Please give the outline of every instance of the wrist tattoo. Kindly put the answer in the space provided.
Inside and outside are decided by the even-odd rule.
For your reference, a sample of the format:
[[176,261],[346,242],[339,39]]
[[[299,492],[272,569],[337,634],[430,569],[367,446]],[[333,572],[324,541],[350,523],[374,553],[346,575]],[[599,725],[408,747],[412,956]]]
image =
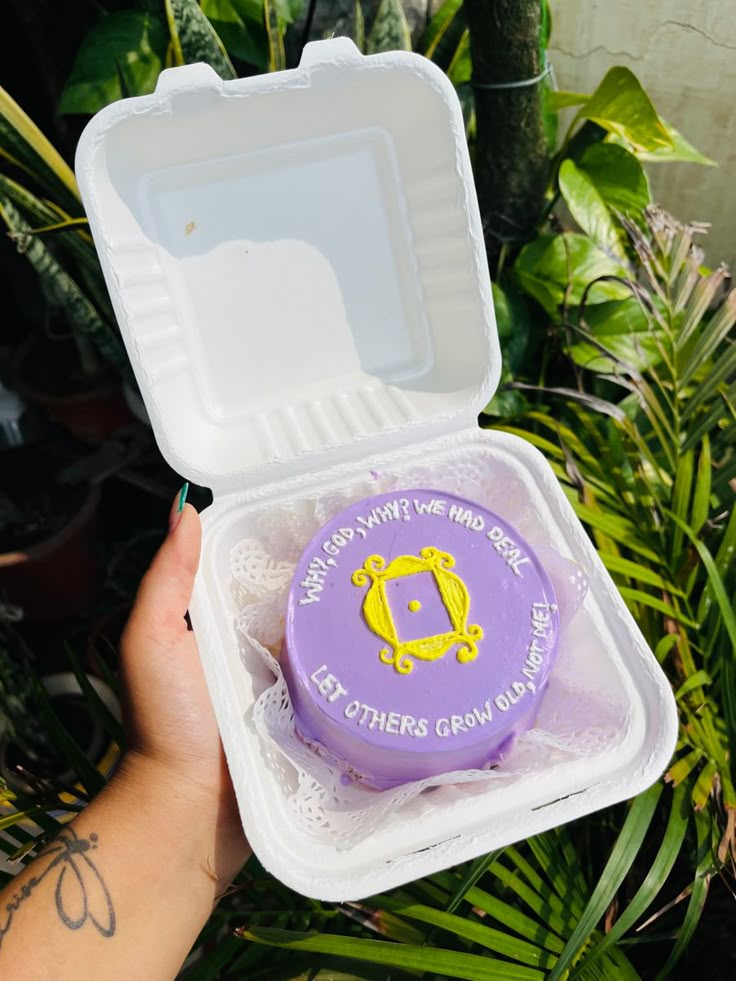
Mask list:
[[70,930],[79,930],[89,922],[101,936],[108,938],[114,935],[116,927],[116,917],[109,891],[90,853],[97,848],[98,836],[94,831],[86,838],[80,838],[71,826],[62,831],[55,841],[39,855],[35,863],[42,864],[45,858],[52,858],[40,874],[34,874],[12,897],[5,907],[6,920],[0,924],[0,948],[9,931],[19,909],[45,879],[57,873],[54,896],[57,913],[62,923]]

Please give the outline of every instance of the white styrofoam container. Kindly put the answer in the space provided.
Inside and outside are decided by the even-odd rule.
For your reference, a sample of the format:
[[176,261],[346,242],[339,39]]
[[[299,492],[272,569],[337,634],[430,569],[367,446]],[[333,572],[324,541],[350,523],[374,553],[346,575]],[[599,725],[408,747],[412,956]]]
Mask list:
[[[402,52],[364,57],[344,38],[307,45],[298,70],[224,83],[204,64],[164,71],[154,95],[113,103],[90,121],[77,150],[77,176],[116,314],[160,449],[175,470],[214,491],[214,503],[203,515],[203,554],[190,611],[247,835],[261,862],[284,882],[310,896],[338,900],[359,898],[469,858],[636,794],[659,776],[675,747],[676,713],[670,687],[542,456],[525,442],[504,433],[479,431],[475,419],[498,385],[500,360],[482,232],[459,105],[449,80],[425,58]],[[444,474],[471,460],[527,505],[536,545],[547,544],[582,564],[591,587],[568,640],[601,693],[615,693],[630,705],[626,727],[596,755],[573,760],[502,791],[495,786],[417,799],[399,820],[392,816],[366,840],[345,850],[300,830],[288,814],[289,764],[266,751],[252,725],[253,702],[272,680],[258,658],[238,641],[230,588],[229,552],[270,509],[361,486],[371,469],[400,475],[418,461]]]

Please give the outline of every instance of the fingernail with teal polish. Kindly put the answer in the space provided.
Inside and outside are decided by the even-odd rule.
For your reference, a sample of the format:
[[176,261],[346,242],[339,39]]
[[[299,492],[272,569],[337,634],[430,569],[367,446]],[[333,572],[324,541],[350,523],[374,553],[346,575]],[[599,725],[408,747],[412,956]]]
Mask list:
[[180,491],[178,500],[177,513],[182,513],[187,498],[189,487],[189,483],[185,482]]

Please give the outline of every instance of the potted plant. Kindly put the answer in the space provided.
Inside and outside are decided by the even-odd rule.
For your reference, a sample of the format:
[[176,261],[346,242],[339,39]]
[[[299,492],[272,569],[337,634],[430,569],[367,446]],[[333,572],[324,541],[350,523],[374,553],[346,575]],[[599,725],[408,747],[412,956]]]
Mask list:
[[46,330],[28,337],[18,350],[13,372],[13,385],[25,399],[39,405],[78,439],[92,444],[100,441],[131,418],[121,391],[121,380],[128,376],[128,361],[118,333],[80,201],[73,172],[42,133],[5,90],[0,88],[0,214],[9,235],[34,268],[50,307]]
[[91,483],[65,484],[58,479],[61,468],[50,448],[22,447],[6,451],[2,456],[4,477],[0,498],[0,598],[20,608],[24,620],[43,621],[65,619],[80,613],[90,606],[99,590],[100,576],[91,542],[100,496],[99,486]]

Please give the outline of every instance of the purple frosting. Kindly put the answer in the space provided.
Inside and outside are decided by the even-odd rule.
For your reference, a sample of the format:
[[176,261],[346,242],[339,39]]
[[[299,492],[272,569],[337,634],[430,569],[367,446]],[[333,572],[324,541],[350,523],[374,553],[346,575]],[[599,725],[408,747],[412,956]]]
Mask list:
[[349,772],[380,788],[451,771],[482,767],[499,759],[513,737],[531,724],[558,648],[559,618],[552,584],[528,543],[500,516],[475,503],[437,491],[412,489],[368,498],[344,510],[315,536],[298,563],[289,594],[282,664],[301,736]]

